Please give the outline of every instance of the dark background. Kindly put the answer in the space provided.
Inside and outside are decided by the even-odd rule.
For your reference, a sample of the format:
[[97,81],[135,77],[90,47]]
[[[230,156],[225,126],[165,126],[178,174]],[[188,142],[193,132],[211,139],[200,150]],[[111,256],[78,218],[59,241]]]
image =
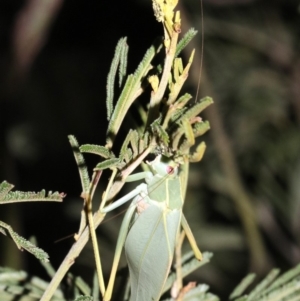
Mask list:
[[[202,116],[210,121],[212,129],[203,137],[207,144],[207,152],[202,162],[191,165],[190,186],[184,210],[201,248],[214,253],[212,262],[189,278],[209,284],[213,292],[226,297],[238,280],[252,270],[262,277],[272,267],[277,266],[285,270],[299,262],[300,164],[300,134],[299,130],[300,112],[299,5],[298,1],[204,0],[204,54],[200,92],[200,96],[211,95],[216,103]],[[106,78],[117,41],[122,36],[128,36],[129,52],[129,72],[133,72],[155,37],[162,34],[162,26],[155,21],[150,1],[80,1],[76,0],[30,1],[1,0],[0,7],[0,178],[15,184],[17,190],[36,191],[43,189],[64,192],[68,194],[63,203],[27,203],[1,206],[0,219],[9,224],[24,237],[35,235],[40,246],[50,254],[51,262],[56,269],[72,244],[72,237],[56,244],[54,241],[77,231],[82,202],[79,197],[81,190],[76,164],[67,138],[67,134],[74,134],[81,143],[105,144],[106,120],[105,97]],[[201,14],[200,1],[186,0],[180,4],[184,33],[190,25],[200,31],[194,43],[197,53],[185,90],[195,94],[200,68],[201,38]],[[19,252],[10,240],[0,235],[0,265],[26,270],[47,280],[46,272],[30,254]],[[109,271],[120,222],[106,222],[98,231],[101,238],[101,252]],[[87,246],[72,268],[72,272],[91,282],[94,265],[91,246]],[[90,169],[96,164],[95,158],[86,158]],[[98,200],[102,194],[100,186]]]

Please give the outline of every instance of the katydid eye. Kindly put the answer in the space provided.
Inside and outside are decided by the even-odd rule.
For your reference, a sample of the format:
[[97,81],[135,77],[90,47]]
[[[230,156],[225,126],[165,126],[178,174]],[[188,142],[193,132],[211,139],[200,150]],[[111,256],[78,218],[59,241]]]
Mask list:
[[167,166],[166,170],[167,172],[167,174],[173,174],[174,172],[174,168],[171,166]]

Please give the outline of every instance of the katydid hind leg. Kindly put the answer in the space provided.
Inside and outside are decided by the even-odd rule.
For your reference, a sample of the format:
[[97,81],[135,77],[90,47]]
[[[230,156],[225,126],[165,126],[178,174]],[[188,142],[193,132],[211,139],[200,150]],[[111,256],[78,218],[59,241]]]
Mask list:
[[120,259],[122,251],[127,235],[132,216],[135,212],[135,208],[136,208],[134,201],[133,201],[129,207],[125,215],[121,226],[120,231],[117,242],[116,249],[113,262],[112,268],[108,285],[104,297],[104,301],[109,301],[111,300],[112,292],[114,285],[115,280],[118,266]]
[[190,244],[195,256],[198,260],[202,260],[202,254],[200,250],[197,245],[197,243],[193,234],[185,217],[183,213],[182,215],[181,220],[182,229],[183,228],[185,232]]

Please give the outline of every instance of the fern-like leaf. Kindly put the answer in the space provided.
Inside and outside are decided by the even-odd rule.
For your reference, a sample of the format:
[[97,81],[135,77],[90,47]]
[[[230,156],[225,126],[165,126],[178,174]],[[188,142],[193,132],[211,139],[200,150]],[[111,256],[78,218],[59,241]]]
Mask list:
[[129,75],[127,78],[125,85],[120,96],[110,119],[107,131],[107,144],[109,148],[111,147],[115,137],[125,116],[130,105],[128,102],[128,100],[130,97],[135,81],[135,79],[133,75]]
[[41,190],[40,192],[31,192],[15,191],[11,191],[5,195],[1,200],[0,198],[0,204],[14,203],[19,202],[28,202],[43,201],[47,201],[62,202],[62,201],[66,194],[62,193],[49,191],[47,194],[45,190]]
[[[133,156],[136,157],[138,154],[137,148],[138,142],[138,134],[136,130],[130,130],[127,135],[122,145],[119,156],[121,162],[122,161],[123,161],[126,155],[127,156],[128,156],[128,152],[127,151],[129,147],[129,143],[131,143],[132,148],[133,152]],[[134,147],[134,145],[136,142],[136,147]]]
[[98,163],[94,169],[94,171],[107,169],[110,168],[116,168],[114,167],[118,168],[121,167],[120,159],[118,158],[111,158],[113,159],[109,159],[102,162]]
[[196,122],[192,125],[193,129],[194,136],[195,138],[201,136],[207,132],[210,128],[210,123],[207,121],[199,121],[201,122]]
[[68,136],[73,152],[78,168],[81,182],[82,190],[83,192],[87,192],[89,189],[90,181],[87,168],[85,162],[84,158],[81,152],[80,153],[79,145],[75,137],[76,136],[70,135]]
[[0,227],[1,233],[2,233],[11,237],[19,249],[21,250],[25,249],[26,250],[35,256],[35,257],[43,262],[48,262],[49,260],[49,256],[46,252],[41,249],[37,247],[29,241],[24,238],[18,234],[7,224],[1,221],[0,222]]
[[139,153],[141,153],[148,147],[149,143],[149,133],[148,131],[141,137],[143,138],[139,140]]
[[139,153],[138,147],[139,145],[139,138],[140,138],[138,133],[135,129],[133,132],[132,130],[132,133],[130,141],[131,149],[132,147],[134,157],[136,157]]
[[141,86],[143,79],[151,68],[150,64],[156,53],[159,51],[160,47],[158,48],[153,44],[147,51],[144,57],[134,73],[128,76],[125,85],[121,94],[118,100],[109,122],[107,133],[107,144],[109,148],[112,146],[115,137],[126,115],[128,110],[135,99],[137,91]]
[[[251,300],[260,301],[292,301],[299,300],[300,294],[300,264],[294,268],[288,271],[279,277],[275,280],[276,276],[279,274],[279,270],[277,269],[272,270],[253,290],[253,291],[248,294],[235,298],[236,297],[241,294],[236,293],[231,295],[231,299],[234,299],[236,301],[253,301]],[[249,283],[253,276],[247,276],[245,279],[249,278]],[[238,288],[234,290],[235,292]]]
[[181,52],[194,37],[197,33],[198,31],[193,28],[190,28],[184,36],[178,43],[176,49],[175,57],[177,57]]
[[98,145],[90,144],[84,144],[79,147],[80,152],[86,153],[90,153],[98,155],[106,159],[113,158],[116,156],[109,150],[106,147]]
[[[176,106],[176,110],[177,109],[183,108],[192,97],[189,93],[185,93],[185,94],[179,97],[176,101],[174,105]],[[170,102],[166,103],[169,105],[170,105]]]
[[212,98],[208,97],[206,97],[202,99],[193,104],[192,107],[187,110],[177,121],[177,123],[178,123],[185,119],[189,120],[194,117],[198,115],[206,108],[213,103],[213,102]]
[[249,301],[253,300],[258,296],[259,296],[264,289],[275,279],[280,272],[280,270],[278,269],[274,269],[269,272],[269,273],[252,291],[249,295],[247,299]]
[[125,151],[124,155],[123,153],[123,157],[122,161],[125,161],[126,164],[132,161],[133,157],[134,158],[132,150],[129,148],[128,147]]
[[[123,47],[124,48],[125,47],[127,38],[125,37],[119,40],[116,47],[115,52],[108,75],[107,80],[107,96],[106,100],[107,112],[107,118],[109,122],[111,115],[113,111],[113,105],[114,89],[115,79],[117,71],[118,66],[120,61],[121,56],[123,61],[125,59],[124,56],[125,55]],[[122,68],[124,69],[124,61],[121,63],[123,64]],[[121,80],[121,74],[120,76],[120,82]]]
[[163,128],[160,124],[161,120],[161,117],[160,117],[154,121],[151,125],[152,132],[157,135],[160,141],[166,146],[169,144],[169,136],[168,134]]
[[154,43],[146,52],[142,60],[134,73],[134,77],[136,78],[136,84],[138,85],[149,70],[150,66],[150,64],[156,53],[160,51],[162,45],[161,44],[157,47],[156,43]]
[[[279,287],[288,282],[294,278],[300,275],[300,265],[299,263],[296,267],[286,272],[274,281],[265,292],[266,293],[278,288]],[[300,283],[299,284],[300,286]]]
[[123,45],[120,56],[119,76],[119,87],[123,86],[122,85],[127,72],[128,53],[129,48],[125,40],[123,44]]
[[9,191],[13,189],[14,185],[7,182],[8,181],[2,181],[4,182],[0,183],[0,202],[1,204],[1,199],[3,199],[9,192]]
[[232,299],[236,298],[241,296],[248,287],[253,281],[255,279],[256,275],[252,273],[243,278],[241,281],[231,294],[229,298]]
[[[186,277],[188,275],[197,269],[206,264],[209,263],[213,255],[211,252],[205,252],[202,254],[203,256],[202,260],[200,261],[195,258],[194,255],[193,251],[190,251],[182,257],[182,263],[183,261],[182,268],[182,278]],[[164,287],[163,292],[165,292],[171,288],[173,284],[176,280],[176,273],[171,273],[168,277]]]

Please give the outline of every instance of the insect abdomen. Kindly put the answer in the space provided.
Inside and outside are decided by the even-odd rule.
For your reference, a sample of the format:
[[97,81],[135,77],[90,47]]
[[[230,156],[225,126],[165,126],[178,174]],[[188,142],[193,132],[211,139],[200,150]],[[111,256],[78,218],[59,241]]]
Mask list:
[[140,301],[159,300],[163,288],[169,272],[173,257],[177,233],[180,225],[181,214],[181,210],[166,210],[155,205],[153,201],[151,205],[141,213],[130,230],[127,237],[125,245],[125,250],[130,273],[131,291],[131,301]]

